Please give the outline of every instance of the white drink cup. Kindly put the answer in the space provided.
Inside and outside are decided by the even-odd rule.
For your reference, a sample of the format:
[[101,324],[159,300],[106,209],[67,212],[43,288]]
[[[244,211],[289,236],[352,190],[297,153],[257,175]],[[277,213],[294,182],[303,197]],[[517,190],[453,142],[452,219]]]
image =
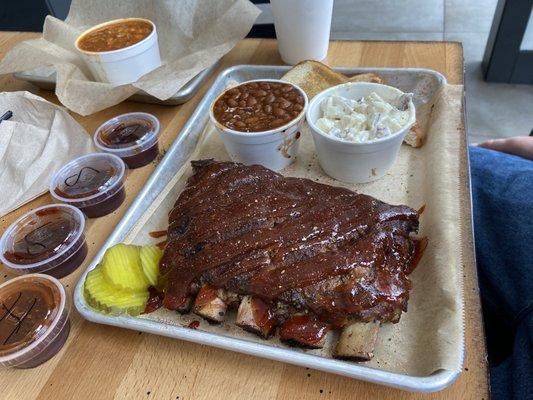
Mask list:
[[284,62],[293,65],[305,60],[323,60],[327,54],[329,43],[332,13],[333,4],[333,0],[271,0],[271,4],[280,55]]

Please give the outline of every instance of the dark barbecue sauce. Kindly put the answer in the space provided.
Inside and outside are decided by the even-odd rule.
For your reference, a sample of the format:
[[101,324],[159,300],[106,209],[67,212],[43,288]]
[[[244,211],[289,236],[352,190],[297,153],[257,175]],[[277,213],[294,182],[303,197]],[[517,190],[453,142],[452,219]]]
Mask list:
[[153,130],[153,126],[149,121],[141,119],[135,119],[123,122],[116,125],[112,126],[107,130],[103,132],[100,137],[103,143],[110,147],[114,147],[128,145],[136,142],[144,137],[145,135]]
[[275,320],[271,307],[259,298],[253,298],[251,304],[254,321],[261,330],[262,336],[266,338],[271,334],[274,326]]
[[159,231],[155,231],[149,232],[149,236],[153,238],[159,238],[167,236],[167,231],[165,230],[161,230]]
[[145,314],[153,312],[161,307],[163,303],[164,294],[153,287],[149,287],[149,296],[145,309],[143,313]]
[[281,340],[291,343],[297,343],[297,344],[309,347],[321,347],[320,344],[323,340],[329,329],[328,324],[321,322],[313,315],[306,314],[304,315],[297,315],[292,317],[283,323],[280,329],[280,336]]
[[75,199],[88,197],[101,192],[105,190],[110,183],[111,179],[116,175],[116,169],[110,166],[102,169],[98,169],[88,166],[83,166],[80,170],[65,178],[54,190],[56,194],[68,199]]
[[127,164],[129,168],[133,169],[136,168],[141,167],[148,164],[156,158],[159,154],[159,150],[158,143],[155,143],[154,145],[145,150],[141,150],[139,149],[135,150],[135,154],[130,156],[122,156],[123,161]]
[[126,167],[120,157],[111,154],[101,153],[91,153],[75,159],[68,163],[53,176],[51,193],[54,198],[60,201],[76,207],[82,211],[89,218],[102,216],[110,213],[119,207],[125,199],[124,183]]
[[200,322],[197,320],[195,320],[191,322],[186,326],[191,329],[196,329],[200,326]]
[[417,266],[424,253],[425,250],[428,244],[428,239],[425,237],[418,239],[412,239],[413,243],[414,249],[412,257],[411,262],[406,272],[408,274],[410,274]]
[[160,129],[160,124],[156,117],[150,114],[144,113],[127,113],[115,117],[107,121],[97,129],[95,136],[95,143],[98,148],[104,152],[111,153],[119,157],[127,164],[130,169],[141,167],[150,163],[158,156],[159,152],[158,137]]
[[34,274],[29,274],[12,279],[0,287],[0,364],[17,368],[33,368],[45,362],[55,355],[62,347],[67,339],[70,329],[65,292],[61,290],[61,284],[49,278]]
[[75,230],[76,222],[71,218],[57,209],[48,209],[39,211],[35,214],[42,218],[40,224],[36,224],[32,229],[25,232],[21,232],[15,239],[12,251],[6,251],[3,257],[12,262],[18,264],[32,264],[50,258],[60,251],[61,247],[67,245],[72,234]]
[[26,346],[42,335],[47,329],[54,319],[59,298],[54,291],[44,285],[35,284],[37,285],[20,285],[19,290],[13,290],[0,299],[0,352],[15,351]]

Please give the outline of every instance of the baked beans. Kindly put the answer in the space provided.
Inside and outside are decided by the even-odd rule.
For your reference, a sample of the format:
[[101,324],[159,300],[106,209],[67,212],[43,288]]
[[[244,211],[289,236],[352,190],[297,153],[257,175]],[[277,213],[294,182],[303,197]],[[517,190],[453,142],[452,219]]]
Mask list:
[[216,100],[213,109],[213,113],[216,120],[227,128],[242,132],[261,132],[281,127],[297,117],[303,111],[305,103],[303,95],[292,85],[285,83],[264,81],[245,83],[228,90]]

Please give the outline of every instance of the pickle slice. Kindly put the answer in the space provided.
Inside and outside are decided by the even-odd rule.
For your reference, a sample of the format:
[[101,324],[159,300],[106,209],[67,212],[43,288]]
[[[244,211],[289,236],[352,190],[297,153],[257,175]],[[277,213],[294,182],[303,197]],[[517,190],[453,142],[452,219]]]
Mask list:
[[84,285],[84,291],[87,302],[93,307],[103,312],[115,315],[126,314],[134,316],[141,314],[145,309],[149,295],[148,291],[141,291],[119,290],[106,281],[101,265],[97,267],[88,273]]
[[143,271],[151,285],[155,287],[157,284],[159,272],[159,262],[163,254],[162,250],[155,246],[142,246],[140,250],[140,258]]
[[124,289],[136,291],[146,290],[150,284],[142,269],[140,257],[140,249],[138,246],[122,244],[118,244],[109,248],[104,255],[102,265],[102,271],[105,279],[118,289]]

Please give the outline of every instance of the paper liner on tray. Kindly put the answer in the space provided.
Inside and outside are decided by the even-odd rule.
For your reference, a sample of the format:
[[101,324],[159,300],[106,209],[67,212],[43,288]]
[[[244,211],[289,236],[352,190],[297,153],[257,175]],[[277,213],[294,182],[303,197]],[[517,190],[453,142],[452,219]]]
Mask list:
[[[367,184],[354,185],[341,183],[326,176],[319,166],[310,133],[304,130],[296,164],[282,171],[284,175],[305,177],[331,185],[343,186],[378,198],[391,204],[406,204],[416,209],[426,205],[422,215],[420,235],[429,237],[429,244],[418,267],[411,276],[413,285],[407,313],[403,314],[398,324],[384,324],[380,329],[373,359],[364,365],[374,368],[416,376],[427,376],[438,370],[444,369],[458,371],[462,367],[464,348],[462,260],[460,227],[461,217],[459,189],[459,163],[461,140],[460,130],[462,115],[462,86],[445,85],[434,100],[434,107],[428,122],[428,138],[424,147],[416,149],[403,145],[396,165],[383,179]],[[229,160],[220,138],[212,126],[208,125],[202,135],[193,154],[145,213],[127,237],[127,241],[142,244],[150,240],[148,232],[167,228],[167,215],[191,174],[190,160],[209,158],[220,160]],[[203,321],[198,329],[223,335],[229,335],[272,346],[285,347],[276,337],[265,341],[233,325],[234,319],[230,313],[225,323],[218,326],[210,325]],[[179,326],[187,326],[191,321],[202,319],[194,315],[181,316],[164,309],[142,317],[151,320]],[[336,339],[336,334],[332,334],[323,350],[292,349],[330,358]]]

